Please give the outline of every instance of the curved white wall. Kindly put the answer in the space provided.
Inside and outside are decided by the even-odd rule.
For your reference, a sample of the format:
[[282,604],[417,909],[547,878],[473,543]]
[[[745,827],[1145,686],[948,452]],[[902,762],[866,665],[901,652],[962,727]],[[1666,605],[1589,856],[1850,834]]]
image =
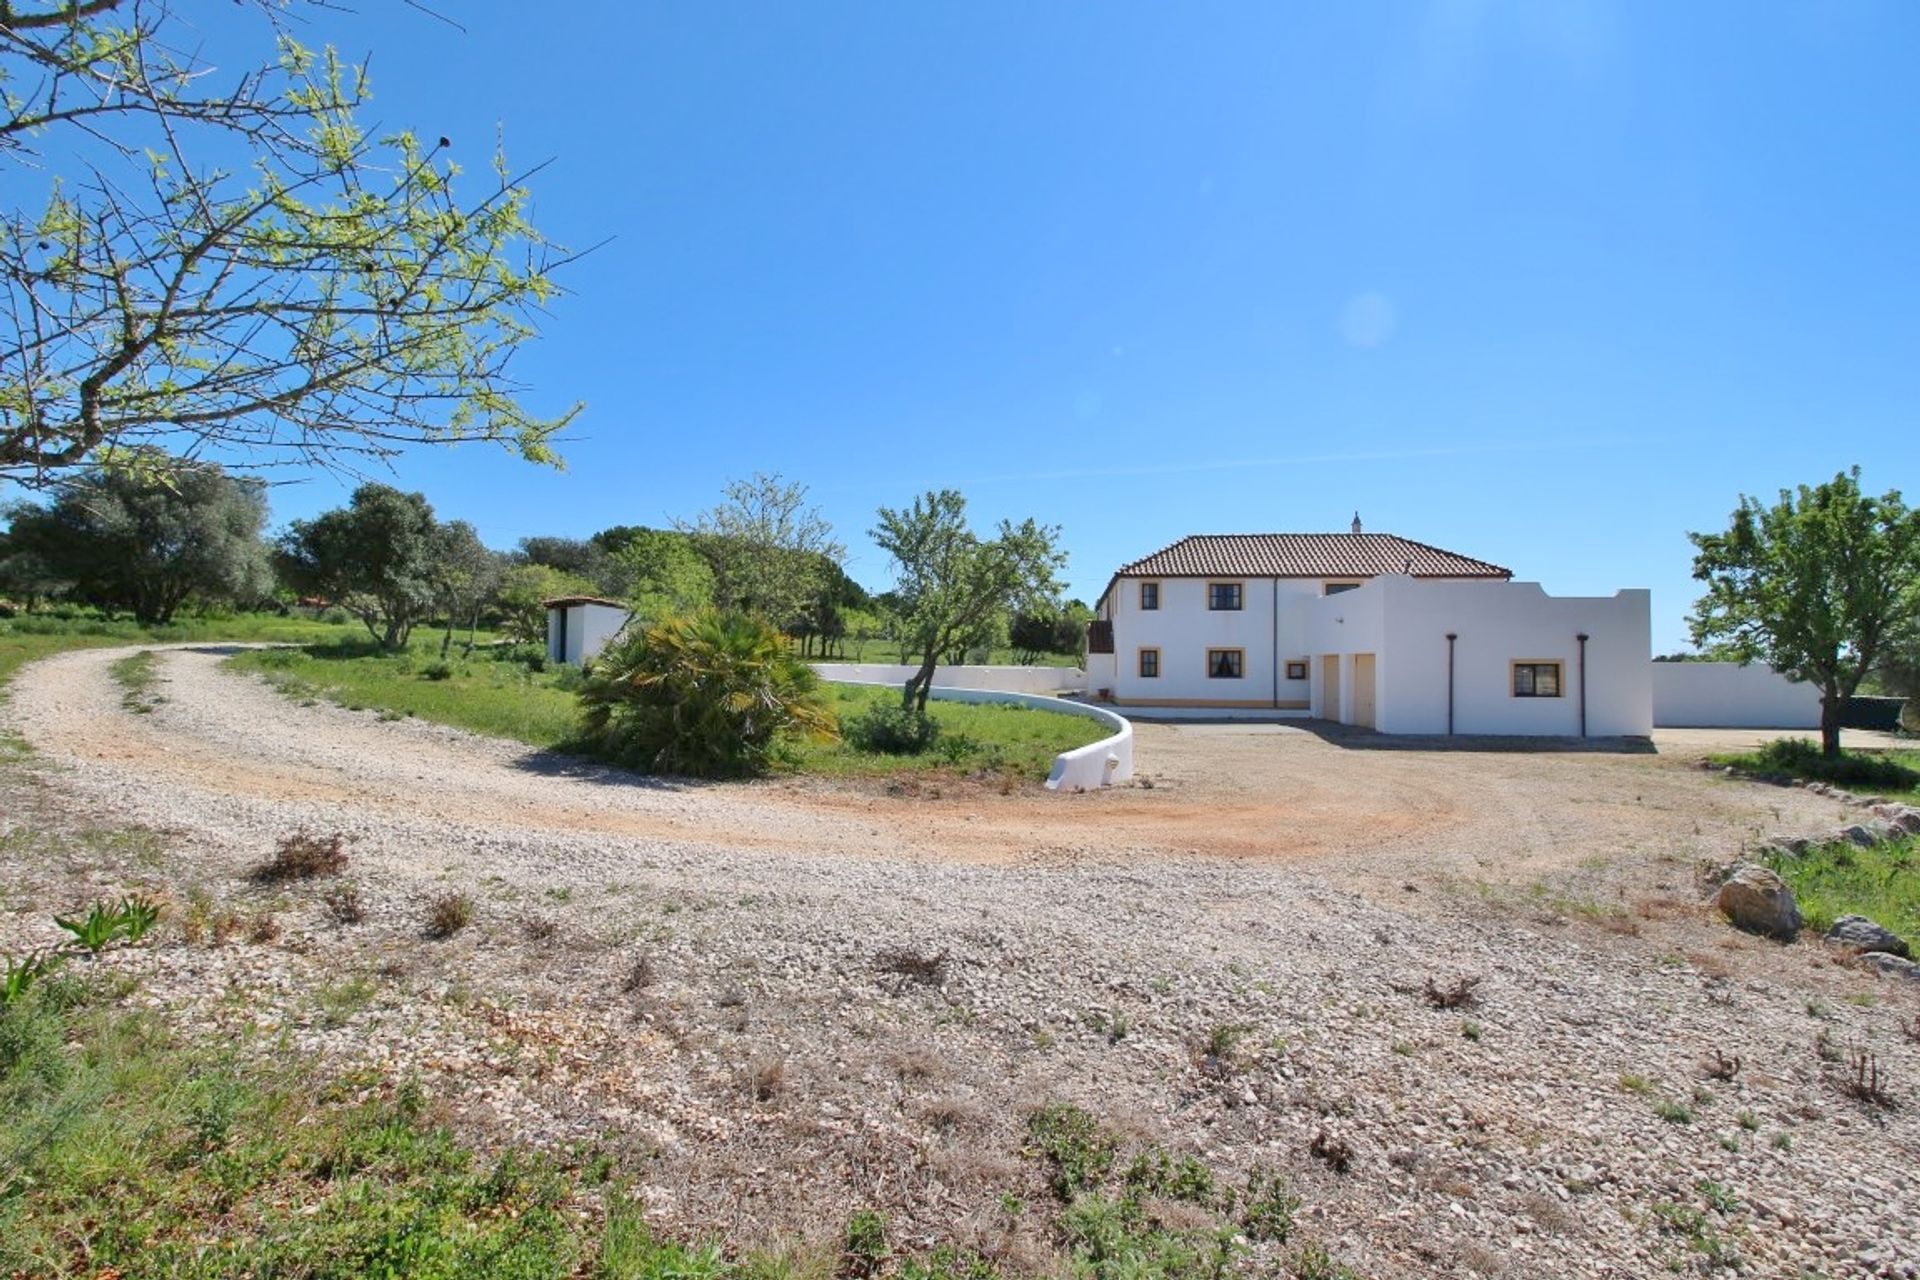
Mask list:
[[1660,662],[1651,664],[1654,724],[1663,727],[1763,728],[1817,728],[1821,722],[1821,694],[1814,685],[1791,681],[1767,665],[1712,662]]
[[[1130,722],[1111,710],[1050,696],[1005,690],[934,687],[929,690],[930,699],[966,703],[995,703],[1024,706],[1036,710],[1096,720],[1114,731],[1107,737],[1056,756],[1045,786],[1051,790],[1089,790],[1130,780],[1133,772],[1133,731]],[[891,681],[840,679],[823,674],[822,678],[832,683],[891,685]],[[1025,670],[1020,668],[992,668],[988,670]]]

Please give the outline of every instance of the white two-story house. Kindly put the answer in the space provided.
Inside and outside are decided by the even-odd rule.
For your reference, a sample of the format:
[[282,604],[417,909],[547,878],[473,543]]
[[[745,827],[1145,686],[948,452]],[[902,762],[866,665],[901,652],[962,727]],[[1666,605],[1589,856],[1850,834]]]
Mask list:
[[1194,535],[1119,569],[1101,596],[1089,631],[1087,666],[1091,696],[1146,713],[1307,715],[1392,733],[1572,736],[1646,736],[1652,732],[1649,593],[1630,589],[1605,598],[1549,597],[1538,584],[1513,582],[1507,568],[1394,535],[1364,533],[1357,515],[1351,533]]

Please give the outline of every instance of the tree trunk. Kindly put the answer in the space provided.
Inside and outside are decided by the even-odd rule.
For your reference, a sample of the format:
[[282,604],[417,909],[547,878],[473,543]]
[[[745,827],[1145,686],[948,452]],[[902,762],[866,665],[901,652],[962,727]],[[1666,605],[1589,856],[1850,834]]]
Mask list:
[[938,664],[938,648],[930,648],[923,658],[919,668],[903,687],[903,704],[906,709],[924,714],[933,677]]
[[441,661],[445,662],[449,654],[455,626],[455,617],[454,612],[450,607],[447,611],[446,624],[440,656]]
[[1835,686],[1829,686],[1823,691],[1821,721],[1822,755],[1828,759],[1838,758],[1841,753],[1841,726],[1846,700]]

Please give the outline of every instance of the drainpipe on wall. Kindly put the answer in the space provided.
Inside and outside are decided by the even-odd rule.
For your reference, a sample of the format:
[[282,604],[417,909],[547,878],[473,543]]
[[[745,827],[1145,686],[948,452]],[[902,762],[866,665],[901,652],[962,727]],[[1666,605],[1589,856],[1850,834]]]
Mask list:
[[1577,633],[1577,639],[1579,643],[1578,664],[1579,704],[1579,733],[1583,739],[1587,737],[1587,696],[1586,661],[1587,643],[1590,637],[1587,633]]
[[1272,601],[1272,696],[1273,708],[1277,710],[1279,700],[1278,696],[1281,671],[1278,646],[1278,577],[1271,581]]
[[1448,643],[1447,676],[1447,735],[1452,736],[1455,732],[1455,650],[1457,639],[1457,633],[1450,632],[1445,635]]

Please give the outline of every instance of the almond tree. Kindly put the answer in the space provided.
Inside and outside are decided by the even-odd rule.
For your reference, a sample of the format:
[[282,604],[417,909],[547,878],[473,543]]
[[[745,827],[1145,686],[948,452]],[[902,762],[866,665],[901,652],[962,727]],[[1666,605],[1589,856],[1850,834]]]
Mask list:
[[954,490],[938,490],[916,497],[911,507],[897,510],[882,507],[871,537],[895,559],[902,648],[920,664],[902,689],[905,707],[923,714],[939,658],[998,614],[1012,610],[1055,608],[1060,586],[1057,577],[1067,558],[1058,549],[1059,527],[1040,525],[1030,518],[1018,524],[1002,520],[993,539],[980,538],[967,525],[964,496]]
[[[292,39],[280,0],[0,0],[0,375],[0,477],[31,486],[54,484],[88,464],[116,464],[130,447],[153,443],[178,456],[216,453],[230,464],[350,463],[419,442],[500,441],[534,462],[554,462],[551,438],[575,411],[542,418],[520,405],[508,360],[533,335],[532,314],[556,293],[551,274],[563,259],[527,221],[528,191],[497,150],[477,195],[457,195],[453,140],[406,131],[370,137],[355,119],[370,89],[364,69]],[[244,68],[216,64],[199,54],[200,29],[256,21],[266,55]]]
[[1920,513],[1908,509],[1897,490],[1875,498],[1861,493],[1858,466],[1821,485],[1782,491],[1772,507],[1743,495],[1724,534],[1689,533],[1697,549],[1692,576],[1708,585],[1689,618],[1693,641],[1744,662],[1761,660],[1794,679],[1815,684],[1822,693],[1822,750],[1828,758],[1839,755],[1841,722],[1845,706],[1891,642],[1920,589]]

